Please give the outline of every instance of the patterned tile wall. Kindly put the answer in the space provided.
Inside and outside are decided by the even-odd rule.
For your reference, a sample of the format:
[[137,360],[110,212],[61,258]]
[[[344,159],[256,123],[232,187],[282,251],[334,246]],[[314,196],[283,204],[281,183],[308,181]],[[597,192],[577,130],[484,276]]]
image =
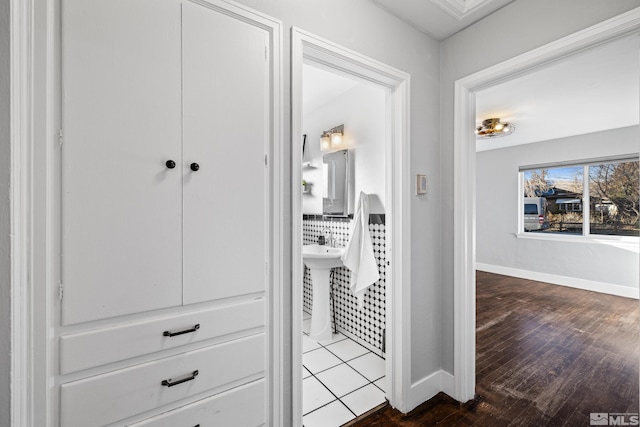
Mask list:
[[[385,244],[386,244],[384,219],[379,217],[374,220],[373,215],[369,227],[375,256],[377,260],[380,274],[380,280],[368,288],[364,298],[364,304],[362,310],[358,306],[357,301],[349,287],[350,279],[350,272],[346,267],[334,268],[334,289],[336,324],[338,329],[380,355],[384,355],[384,334],[386,322],[385,317],[386,313],[385,300],[386,272],[387,266]],[[303,220],[303,244],[315,244],[324,229],[330,228],[340,247],[348,243],[351,219],[324,219],[306,216]],[[305,311],[311,314],[312,300],[313,296],[312,292],[311,277],[309,270],[305,266],[303,301]]]

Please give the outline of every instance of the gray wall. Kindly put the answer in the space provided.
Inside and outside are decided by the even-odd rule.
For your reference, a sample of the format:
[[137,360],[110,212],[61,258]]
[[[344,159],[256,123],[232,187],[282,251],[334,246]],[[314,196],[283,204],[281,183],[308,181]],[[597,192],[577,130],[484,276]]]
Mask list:
[[[442,235],[442,354],[443,369],[453,374],[454,327],[453,322],[453,187],[453,138],[454,82],[459,79],[558,39],[640,6],[640,0],[518,0],[499,10],[490,16],[445,40],[441,44],[441,89],[441,138],[440,161],[441,165],[442,223],[441,231]],[[487,49],[487,46],[497,46],[493,49]]]
[[253,0],[240,0],[240,2],[283,21],[284,35],[284,97],[285,117],[289,117],[289,78],[290,62],[288,53],[290,44],[290,27],[295,26],[411,74],[411,170],[404,172],[412,176],[417,172],[429,174],[431,193],[426,197],[412,199],[410,216],[413,238],[411,242],[411,313],[412,380],[416,381],[440,369],[440,241],[439,173],[439,43],[388,14],[368,0],[281,0],[275,1]]
[[10,243],[9,200],[10,131],[9,124],[9,0],[0,0],[0,426],[9,426],[10,418],[10,307]]
[[519,201],[518,174],[520,166],[568,161],[580,159],[595,159],[610,156],[638,153],[640,137],[640,126],[624,128],[494,150],[477,153],[476,243],[477,253],[477,262],[503,267],[556,275],[638,289],[638,253],[623,247],[591,240],[573,241],[556,241],[515,238],[518,225],[518,205]]

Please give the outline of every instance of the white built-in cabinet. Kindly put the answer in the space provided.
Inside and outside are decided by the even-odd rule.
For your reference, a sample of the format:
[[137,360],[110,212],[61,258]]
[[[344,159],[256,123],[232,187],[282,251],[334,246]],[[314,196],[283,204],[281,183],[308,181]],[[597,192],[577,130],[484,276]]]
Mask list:
[[62,427],[86,426],[259,426],[268,422],[268,363],[270,264],[273,224],[273,174],[269,159],[274,142],[274,80],[274,22],[235,4],[217,0],[61,0],[60,7],[61,144],[61,271],[59,323],[54,329],[57,335],[57,372],[52,382],[59,405],[57,424]]

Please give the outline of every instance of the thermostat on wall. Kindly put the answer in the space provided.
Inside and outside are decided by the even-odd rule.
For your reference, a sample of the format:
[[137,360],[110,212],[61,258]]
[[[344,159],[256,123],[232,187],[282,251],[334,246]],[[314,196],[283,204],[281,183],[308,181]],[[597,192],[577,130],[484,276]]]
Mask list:
[[427,176],[423,174],[417,174],[416,177],[416,195],[420,195],[427,194]]

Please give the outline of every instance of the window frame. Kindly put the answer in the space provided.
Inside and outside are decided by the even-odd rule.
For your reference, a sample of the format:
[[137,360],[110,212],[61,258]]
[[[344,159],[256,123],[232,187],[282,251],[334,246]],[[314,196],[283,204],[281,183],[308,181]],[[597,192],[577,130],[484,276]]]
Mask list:
[[[608,163],[640,162],[640,155],[636,153],[619,156],[561,162],[554,162],[531,165],[523,165],[519,167],[518,174],[518,217],[516,237],[518,238],[562,241],[607,240],[626,243],[636,244],[640,242],[640,236],[630,236],[599,234],[591,234],[590,219],[591,215],[590,196],[590,179],[589,170],[590,166]],[[582,214],[583,222],[582,233],[569,233],[565,234],[561,233],[544,233],[526,232],[524,229],[524,205],[525,201],[524,190],[524,173],[528,171],[539,169],[551,169],[561,167],[583,167],[583,173]]]

